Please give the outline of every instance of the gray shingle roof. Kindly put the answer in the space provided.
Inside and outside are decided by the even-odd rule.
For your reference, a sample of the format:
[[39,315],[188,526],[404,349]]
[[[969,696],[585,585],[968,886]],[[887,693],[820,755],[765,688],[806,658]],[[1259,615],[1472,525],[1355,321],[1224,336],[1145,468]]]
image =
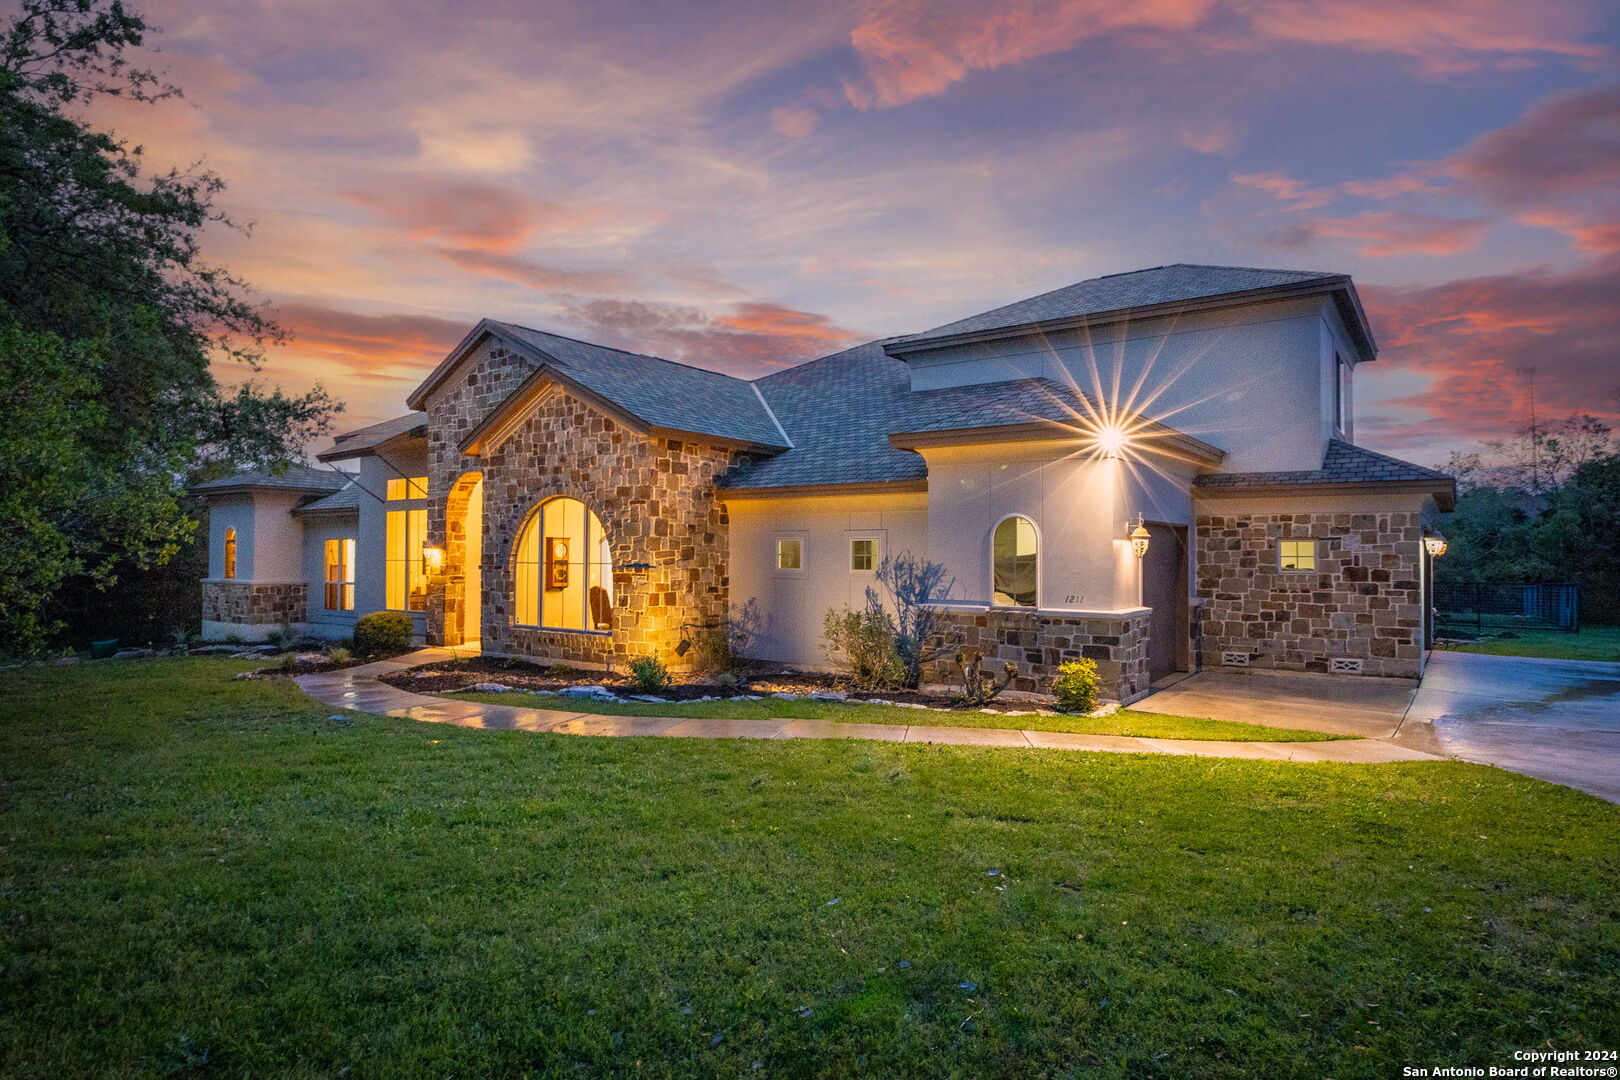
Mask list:
[[1041,377],[988,384],[970,385],[909,393],[900,431],[913,432],[959,430],[1047,421],[1088,428],[1100,411],[1094,399],[1072,387],[1048,378]]
[[1324,272],[1185,264],[1175,264],[1086,280],[895,340],[895,351],[903,351],[905,345],[942,337],[984,332],[1249,291],[1337,279],[1344,275]]
[[1446,474],[1384,455],[1340,440],[1330,440],[1321,469],[1267,472],[1199,474],[1194,483],[1203,489],[1243,489],[1306,485],[1367,484],[1394,482],[1432,482],[1449,487],[1455,481]]
[[312,492],[335,492],[349,483],[349,474],[301,466],[289,466],[285,472],[278,475],[265,470],[247,470],[214,480],[192,485],[190,491],[204,493],[245,488],[279,489]]
[[719,485],[726,488],[789,487],[804,485],[913,481],[925,478],[928,471],[920,454],[892,448],[887,441],[890,432],[906,430],[911,389],[908,365],[883,353],[884,341],[871,342],[761,378],[754,383],[795,445],[783,453],[733,469]]
[[358,512],[364,492],[358,483],[351,481],[338,491],[298,507],[298,513],[323,513]]
[[332,460],[340,458],[357,456],[398,437],[409,435],[418,429],[425,435],[427,419],[424,413],[415,412],[336,435],[332,447],[316,456],[321,460]]
[[555,361],[567,375],[652,426],[728,438],[770,447],[785,447],[784,438],[750,382],[717,372],[585,342],[512,324],[490,323]]

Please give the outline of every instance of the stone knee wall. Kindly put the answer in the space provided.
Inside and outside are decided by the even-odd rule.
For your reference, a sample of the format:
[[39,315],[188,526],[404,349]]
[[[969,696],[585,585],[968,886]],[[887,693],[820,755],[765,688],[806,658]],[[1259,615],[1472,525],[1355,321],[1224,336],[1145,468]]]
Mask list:
[[307,586],[303,583],[258,583],[230,580],[211,580],[202,582],[202,620],[207,621],[259,626],[304,623],[307,618]]
[[[693,651],[678,652],[682,640],[695,642],[700,626],[720,624],[728,609],[727,515],[715,494],[715,479],[730,466],[737,451],[728,448],[639,433],[558,388],[487,457],[472,460],[483,477],[482,647],[488,653],[620,666],[635,655],[654,653],[672,667],[690,666]],[[610,632],[552,630],[515,625],[515,544],[522,527],[539,504],[558,495],[577,498],[601,519],[613,555],[615,608]],[[460,475],[464,466],[459,461],[445,470]],[[650,569],[628,569],[642,563]]]
[[1119,615],[1096,616],[1068,615],[1011,609],[1000,609],[983,613],[946,613],[943,630],[932,642],[938,656],[924,668],[924,682],[950,684],[958,681],[961,675],[953,660],[958,649],[965,647],[981,650],[998,679],[1002,663],[1012,662],[1018,670],[1008,689],[1014,691],[1047,694],[1060,664],[1082,658],[1095,660],[1102,683],[1101,697],[1126,703],[1144,695],[1149,687],[1147,652],[1149,610],[1144,609]]
[[[1202,660],[1205,667],[1221,667],[1228,653],[1242,654],[1254,668],[1359,674],[1416,678],[1422,666],[1421,514],[1415,511],[1348,513],[1199,513],[1197,520],[1198,595],[1204,600],[1200,620]],[[1317,564],[1315,572],[1285,572],[1278,569],[1279,540],[1317,540]]]

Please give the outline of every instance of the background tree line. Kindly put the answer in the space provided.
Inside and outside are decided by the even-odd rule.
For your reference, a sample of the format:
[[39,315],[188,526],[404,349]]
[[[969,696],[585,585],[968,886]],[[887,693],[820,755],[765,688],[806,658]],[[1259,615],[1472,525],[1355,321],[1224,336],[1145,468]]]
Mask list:
[[[185,484],[249,466],[280,468],[301,459],[306,442],[327,431],[338,406],[321,388],[294,396],[252,380],[266,345],[283,341],[282,332],[236,276],[202,258],[199,247],[207,229],[243,228],[215,206],[224,181],[206,168],[148,170],[140,148],[85,121],[85,106],[103,96],[153,103],[180,94],[157,73],[132,63],[126,51],[141,45],[148,25],[116,0],[23,0],[10,22],[0,23],[0,417],[0,653],[28,652],[90,635],[146,638],[193,620],[202,555],[197,550],[198,515]],[[219,383],[214,370],[234,363],[249,377],[233,389]]]
[[1531,419],[1512,439],[1487,443],[1482,453],[1453,453],[1441,469],[1458,476],[1460,494],[1455,512],[1443,516],[1440,527],[1451,542],[1447,554],[1435,563],[1440,581],[1529,582],[1573,582],[1580,586],[1582,619],[1593,623],[1620,624],[1620,445],[1609,425],[1589,414],[1577,413],[1545,425]]

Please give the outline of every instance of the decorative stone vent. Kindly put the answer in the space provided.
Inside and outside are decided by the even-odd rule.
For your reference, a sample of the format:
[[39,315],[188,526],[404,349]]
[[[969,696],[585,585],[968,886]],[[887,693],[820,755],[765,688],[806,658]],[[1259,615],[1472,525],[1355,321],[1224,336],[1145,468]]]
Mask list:
[[1329,672],[1337,674],[1363,674],[1364,661],[1358,658],[1334,657],[1329,660]]
[[1249,667],[1250,656],[1249,652],[1223,651],[1221,655],[1221,665],[1232,667]]

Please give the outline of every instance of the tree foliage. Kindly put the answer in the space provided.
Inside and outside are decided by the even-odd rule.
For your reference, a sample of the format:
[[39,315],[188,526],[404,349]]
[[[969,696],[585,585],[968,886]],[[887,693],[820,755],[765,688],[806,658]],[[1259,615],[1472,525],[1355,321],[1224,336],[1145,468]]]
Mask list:
[[129,58],[147,32],[146,23],[116,0],[24,0],[0,30],[0,402],[8,418],[0,439],[0,506],[13,526],[0,544],[0,649],[36,647],[55,626],[51,601],[69,582],[113,583],[121,571],[166,563],[197,531],[183,493],[185,481],[249,465],[279,468],[301,459],[303,443],[325,431],[337,406],[321,388],[294,397],[249,381],[227,393],[212,375],[214,361],[236,361],[254,370],[265,345],[283,340],[280,330],[234,276],[202,257],[206,230],[239,227],[214,206],[224,181],[205,168],[145,170],[140,149],[82,119],[83,106],[103,95],[152,103],[180,92]]

